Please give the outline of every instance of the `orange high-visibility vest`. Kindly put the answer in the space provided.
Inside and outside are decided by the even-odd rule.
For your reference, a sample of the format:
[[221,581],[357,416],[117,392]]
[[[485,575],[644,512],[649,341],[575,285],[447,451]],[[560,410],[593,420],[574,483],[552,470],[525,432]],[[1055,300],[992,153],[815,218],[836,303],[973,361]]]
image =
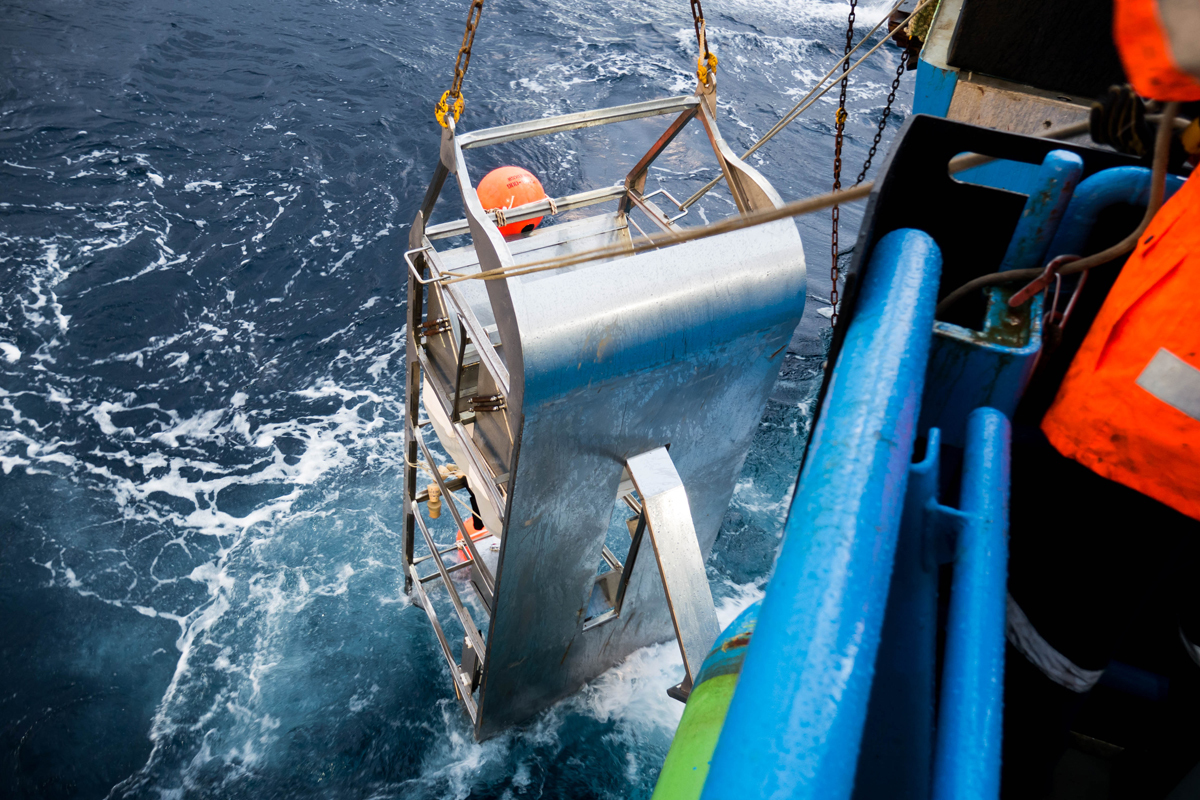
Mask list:
[[1187,101],[1200,100],[1200,0],[1114,0],[1114,38],[1127,76],[1136,91],[1142,96],[1165,101]]
[[1157,213],[1122,270],[1069,369],[1052,406],[1042,420],[1042,429],[1057,450],[1101,475],[1147,495],[1200,521],[1200,177],[1194,175]]

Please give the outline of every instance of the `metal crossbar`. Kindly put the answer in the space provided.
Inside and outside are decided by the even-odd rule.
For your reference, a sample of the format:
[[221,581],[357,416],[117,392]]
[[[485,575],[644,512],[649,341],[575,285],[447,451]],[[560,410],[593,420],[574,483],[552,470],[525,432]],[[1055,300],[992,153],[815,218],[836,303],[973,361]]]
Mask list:
[[442,650],[444,656],[448,662],[458,695],[474,724],[478,723],[478,710],[471,692],[471,682],[458,665],[451,651],[443,629],[422,584],[422,580],[415,565],[410,565],[409,569],[412,588],[417,597],[417,601],[426,612]]
[[516,123],[465,133],[457,137],[459,145],[463,150],[584,128],[680,112],[695,107],[700,102],[696,95],[685,95],[575,113]]

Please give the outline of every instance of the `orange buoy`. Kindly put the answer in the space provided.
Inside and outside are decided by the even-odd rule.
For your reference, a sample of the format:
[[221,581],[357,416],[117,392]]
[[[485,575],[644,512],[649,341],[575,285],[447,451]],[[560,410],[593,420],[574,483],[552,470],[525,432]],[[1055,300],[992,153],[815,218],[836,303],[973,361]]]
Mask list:
[[[543,199],[547,196],[538,178],[527,170],[514,166],[504,166],[491,171],[478,183],[477,194],[482,205],[488,211],[499,209],[506,210]],[[498,229],[505,236],[532,231],[541,222],[542,216],[528,220],[505,224]]]

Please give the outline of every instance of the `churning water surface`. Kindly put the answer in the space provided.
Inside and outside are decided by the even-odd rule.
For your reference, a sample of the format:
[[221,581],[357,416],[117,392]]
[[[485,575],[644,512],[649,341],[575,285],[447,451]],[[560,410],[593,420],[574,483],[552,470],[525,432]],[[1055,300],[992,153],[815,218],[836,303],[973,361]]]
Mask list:
[[[682,708],[664,693],[682,674],[674,644],[647,648],[521,729],[477,745],[457,703],[430,625],[403,593],[400,557],[404,276],[406,233],[438,154],[432,103],[449,84],[467,3],[309,0],[183,4],[156,0],[5,0],[0,35],[0,726],[0,794],[9,797],[648,798]],[[486,5],[466,86],[466,129],[691,91],[696,50],[686,1],[493,0]],[[828,221],[824,215],[798,221],[810,264],[809,305],[708,566],[724,622],[758,595],[770,571],[808,424],[828,305]],[[709,36],[720,56],[720,126],[736,149],[751,145],[840,55],[847,5],[825,0],[709,0]],[[557,195],[618,181],[662,127],[660,119],[597,131],[582,131],[470,153],[475,179],[502,162],[526,165]],[[835,91],[752,160],[788,200],[828,189],[830,180]],[[898,59],[890,45],[851,82],[847,172],[858,173]],[[685,197],[716,174],[703,133],[689,133],[652,174],[650,185]],[[686,222],[718,219],[735,211],[719,190],[700,203]],[[862,210],[846,209],[843,241],[852,241]],[[887,8],[871,2],[858,15],[872,24]],[[910,74],[897,106],[910,106]]]

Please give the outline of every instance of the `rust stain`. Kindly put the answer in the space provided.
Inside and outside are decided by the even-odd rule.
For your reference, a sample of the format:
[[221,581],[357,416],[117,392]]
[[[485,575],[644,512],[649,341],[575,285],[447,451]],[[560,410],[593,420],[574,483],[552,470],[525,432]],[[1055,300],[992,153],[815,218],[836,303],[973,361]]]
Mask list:
[[724,651],[728,651],[747,646],[749,644],[751,637],[751,633],[743,633],[729,640],[722,645],[721,649]]
[[560,659],[560,666],[564,663],[574,642],[574,638],[568,643],[568,644],[564,652],[562,659]]
[[603,360],[607,348],[611,346],[613,339],[611,330],[606,330],[602,337],[598,340],[596,351],[596,356],[597,360]]

